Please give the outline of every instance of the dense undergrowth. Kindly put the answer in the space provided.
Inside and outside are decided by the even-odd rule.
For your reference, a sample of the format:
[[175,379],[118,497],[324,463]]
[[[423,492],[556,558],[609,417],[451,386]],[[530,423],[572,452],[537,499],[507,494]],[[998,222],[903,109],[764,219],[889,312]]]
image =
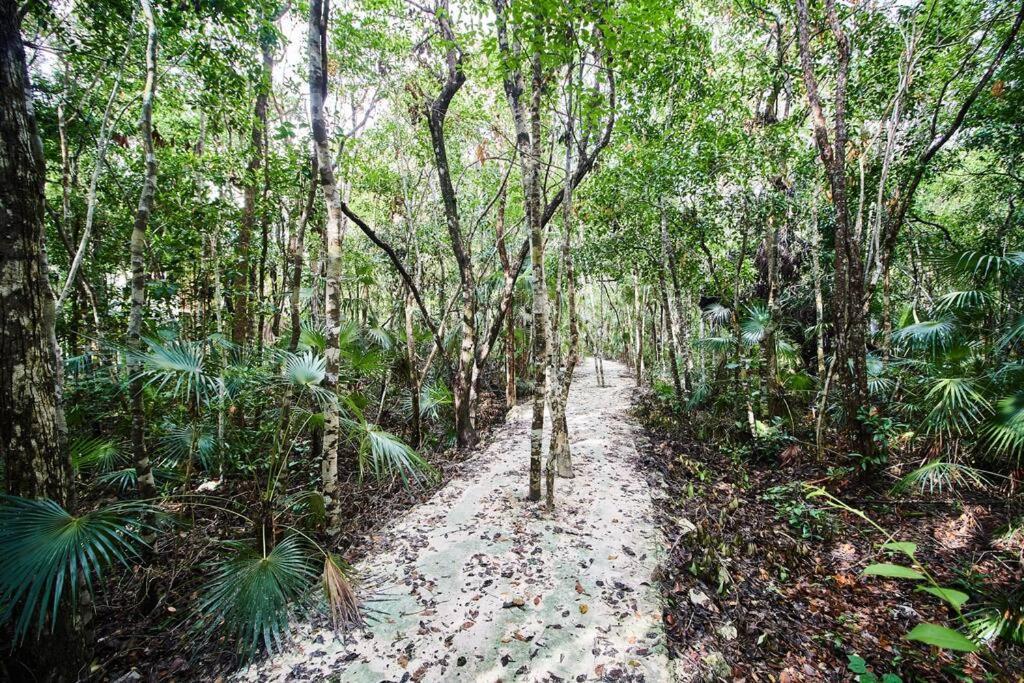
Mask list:
[[[672,656],[687,662],[696,679],[802,680],[1013,680],[1024,665],[1020,635],[1024,502],[1006,486],[892,490],[920,462],[913,452],[893,452],[884,470],[867,475],[848,457],[817,458],[814,447],[779,429],[770,439],[753,439],[727,411],[691,410],[681,420],[669,402],[650,392],[641,399],[637,412],[649,431],[644,456],[656,485],[666,494],[659,498],[660,525],[671,547],[661,585],[666,602],[664,620]],[[914,559],[944,587],[964,594],[965,629],[984,649],[970,655],[931,647],[905,638],[919,622],[960,627],[954,608],[913,580],[866,575],[865,568],[881,563],[910,564],[900,551],[882,548],[893,541],[917,544]]]

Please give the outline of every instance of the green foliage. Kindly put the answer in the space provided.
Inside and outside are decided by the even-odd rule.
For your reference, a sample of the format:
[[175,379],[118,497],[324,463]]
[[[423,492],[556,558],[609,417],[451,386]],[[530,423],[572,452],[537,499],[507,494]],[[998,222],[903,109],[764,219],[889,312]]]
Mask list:
[[0,502],[0,622],[12,622],[15,639],[21,641],[32,628],[40,632],[48,625],[52,630],[55,614],[71,605],[77,605],[80,581],[92,593],[94,583],[112,563],[128,564],[146,545],[139,533],[151,526],[145,519],[154,512],[151,507],[135,503],[119,503],[78,516],[72,515],[52,500],[33,500],[3,495]]
[[299,535],[285,537],[269,552],[261,552],[247,544],[235,543],[229,549],[230,553],[213,566],[214,575],[207,585],[197,606],[200,628],[207,638],[218,632],[225,633],[244,657],[253,657],[262,647],[270,652],[283,647],[289,622],[291,609],[295,608],[315,584],[317,576],[311,557],[310,549]]
[[837,527],[837,523],[833,515],[825,508],[815,505],[804,497],[802,487],[798,482],[772,487],[763,494],[763,499],[772,504],[776,511],[776,518],[786,522],[803,540],[820,541],[832,537]]

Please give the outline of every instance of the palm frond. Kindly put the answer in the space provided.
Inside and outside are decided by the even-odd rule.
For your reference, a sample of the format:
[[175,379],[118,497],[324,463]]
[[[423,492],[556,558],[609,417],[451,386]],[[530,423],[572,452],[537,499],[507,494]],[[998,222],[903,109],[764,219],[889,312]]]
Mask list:
[[981,422],[991,410],[991,406],[976,388],[974,380],[960,377],[937,378],[926,396],[926,402],[930,402],[932,407],[925,420],[926,429],[929,433],[960,434],[971,432],[977,424]]
[[426,460],[396,436],[365,420],[355,406],[349,405],[357,419],[344,418],[343,423],[348,431],[350,439],[354,442],[358,457],[359,475],[361,479],[368,472],[378,479],[383,479],[390,475],[400,477],[405,485],[435,476],[436,472]]
[[333,624],[336,629],[342,626],[361,623],[359,607],[352,585],[355,572],[354,568],[334,553],[325,553],[323,576],[323,586],[324,592]]
[[132,358],[141,365],[138,375],[159,390],[169,387],[174,394],[184,397],[194,396],[199,403],[208,395],[216,392],[220,381],[216,374],[209,372],[205,364],[205,349],[203,344],[173,341],[163,344],[156,340],[147,338],[145,341],[149,348],[148,352],[130,354]]
[[940,273],[948,279],[954,280],[960,278],[973,278],[985,281],[995,277],[999,277],[1024,265],[1024,252],[1010,252],[1005,255],[987,253],[979,251],[962,251],[964,252],[933,255],[930,259],[938,269]]
[[771,323],[771,319],[769,311],[763,306],[758,304],[747,307],[747,314],[740,323],[741,332],[741,336],[744,343],[751,346],[760,343],[768,332],[768,328]]
[[146,545],[138,532],[149,525],[143,520],[154,508],[136,503],[120,503],[78,516],[72,515],[52,500],[32,500],[11,496],[0,496],[0,623],[13,620],[14,637],[20,641],[33,626],[40,632],[48,621],[52,626],[58,610],[77,603],[80,580],[91,591],[94,582],[110,564],[117,562],[127,565],[130,558],[138,556],[138,549]]
[[420,396],[420,416],[436,421],[440,420],[445,413],[453,404],[454,398],[451,390],[446,383],[439,380],[423,385]]
[[970,614],[970,631],[975,638],[984,642],[988,642],[998,638],[1017,644],[1024,644],[1024,591],[1018,590],[1009,594],[995,596]]
[[975,468],[956,462],[945,460],[935,459],[912,471],[900,479],[893,488],[894,493],[902,493],[908,490],[916,488],[922,493],[926,491],[933,494],[965,487],[983,488],[990,485],[983,472]]
[[299,345],[306,349],[322,353],[326,350],[328,334],[326,328],[322,325],[317,325],[307,322],[302,325],[300,334]]
[[725,325],[732,319],[732,310],[720,303],[711,303],[702,310],[702,314],[705,320],[709,322],[712,326],[720,326]]
[[388,351],[393,347],[394,343],[392,338],[388,332],[381,327],[372,327],[365,330],[366,337],[373,343],[377,345],[382,351]]
[[934,351],[946,348],[950,345],[955,329],[955,325],[951,318],[946,317],[937,319],[917,322],[906,326],[894,332],[892,336],[894,342],[911,348],[923,350]]
[[82,437],[73,441],[69,448],[73,467],[78,470],[96,470],[100,472],[108,472],[127,462],[127,458],[122,452],[118,443],[112,439],[96,437]]
[[179,463],[194,457],[204,469],[211,470],[214,466],[213,458],[216,452],[216,436],[200,424],[190,424],[185,426],[167,425],[165,433],[159,438],[160,450],[163,456],[174,463]]
[[198,605],[202,629],[207,636],[223,630],[237,644],[239,652],[246,657],[251,657],[262,647],[269,651],[282,649],[292,611],[316,580],[310,550],[298,534],[285,538],[268,553],[263,553],[245,544],[232,544],[232,554],[216,563],[213,577],[205,588]]
[[995,412],[982,430],[984,439],[990,449],[1004,456],[1015,457],[1019,462],[1024,452],[1024,390],[997,401]]
[[1000,339],[997,344],[999,349],[1004,349],[1017,343],[1024,341],[1024,315],[1020,315],[1016,320],[1012,322],[1004,335]]
[[949,292],[935,300],[934,310],[938,313],[943,314],[951,312],[970,312],[988,307],[992,301],[992,296],[987,290],[960,290]]
[[695,345],[699,348],[719,353],[727,353],[735,346],[735,339],[730,336],[713,336],[711,337],[705,337],[697,340]]

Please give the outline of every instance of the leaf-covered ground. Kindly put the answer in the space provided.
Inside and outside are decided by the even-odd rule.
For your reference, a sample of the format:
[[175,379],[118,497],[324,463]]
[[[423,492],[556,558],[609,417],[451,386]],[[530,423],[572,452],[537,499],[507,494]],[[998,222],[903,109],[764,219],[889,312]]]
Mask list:
[[[671,546],[661,587],[666,600],[664,618],[671,656],[677,662],[681,680],[820,681],[855,680],[860,671],[887,680],[981,680],[986,673],[975,655],[960,657],[906,641],[903,636],[919,622],[945,623],[951,615],[939,600],[916,590],[914,582],[862,576],[862,570],[873,562],[901,560],[878,550],[884,538],[856,516],[805,497],[801,482],[817,482],[843,501],[864,511],[897,539],[917,543],[918,557],[941,582],[972,595],[964,611],[979,608],[987,595],[1011,590],[1024,579],[1009,558],[1023,549],[999,535],[1007,521],[1021,516],[1005,499],[964,490],[962,497],[930,496],[913,492],[894,497],[880,480],[848,472],[838,477],[828,463],[816,463],[806,447],[796,446],[754,458],[731,455],[724,437],[731,429],[725,416],[704,417],[695,413],[683,424],[668,428],[653,401],[643,401],[639,412],[646,423],[657,424],[641,447],[646,469],[668,495],[659,498],[659,523]],[[998,681],[1024,669],[1020,650],[1002,644],[994,654],[1006,671],[987,670]],[[913,467],[911,463],[890,463],[897,473]]]
[[606,362],[607,387],[598,387],[589,361],[577,374],[570,399],[568,415],[576,478],[557,480],[557,511],[546,513],[541,504],[526,501],[530,406],[522,404],[474,455],[463,475],[456,477],[427,502],[413,509],[373,538],[374,546],[360,563],[368,626],[340,637],[322,623],[306,623],[288,651],[240,674],[243,680],[304,681],[308,680],[381,681],[613,680],[658,681],[670,679],[656,578],[665,543],[655,524],[651,492],[640,470],[629,409],[633,383],[623,365]]

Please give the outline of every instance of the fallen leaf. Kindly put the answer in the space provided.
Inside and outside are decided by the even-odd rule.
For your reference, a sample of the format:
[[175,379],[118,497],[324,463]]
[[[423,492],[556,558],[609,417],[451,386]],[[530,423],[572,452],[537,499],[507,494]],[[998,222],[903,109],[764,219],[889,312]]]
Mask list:
[[579,610],[581,614],[585,614],[588,612],[589,608],[587,604],[580,604],[579,606]]

